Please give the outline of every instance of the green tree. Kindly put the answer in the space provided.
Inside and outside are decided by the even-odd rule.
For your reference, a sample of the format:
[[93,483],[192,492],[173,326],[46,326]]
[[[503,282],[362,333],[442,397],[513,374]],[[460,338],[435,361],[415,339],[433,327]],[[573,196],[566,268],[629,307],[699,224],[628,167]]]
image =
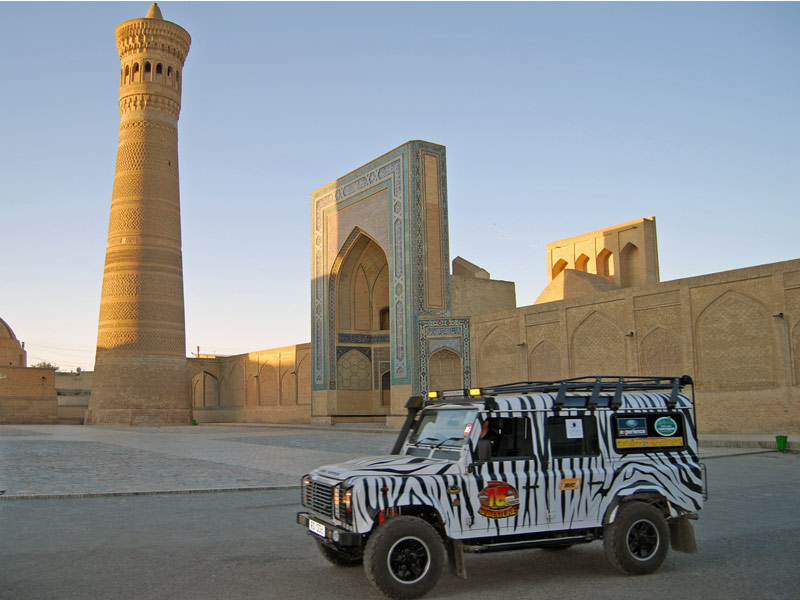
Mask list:
[[55,371],[59,371],[61,368],[57,365],[52,364],[46,361],[42,361],[32,366],[32,368],[51,368],[55,370]]

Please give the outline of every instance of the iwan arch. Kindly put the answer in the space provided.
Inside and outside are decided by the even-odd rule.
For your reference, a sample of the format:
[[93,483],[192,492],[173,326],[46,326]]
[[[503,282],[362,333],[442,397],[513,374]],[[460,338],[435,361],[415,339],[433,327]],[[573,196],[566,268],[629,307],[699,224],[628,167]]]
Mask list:
[[450,262],[445,147],[427,142],[412,140],[311,194],[311,343],[231,357],[191,359],[194,416],[198,421],[297,422],[324,424],[359,421],[399,424],[407,397],[427,390],[600,374],[691,374],[697,381],[699,428],[706,432],[800,432],[800,259],[660,283],[655,218],[642,219],[547,244],[548,285],[534,305],[517,308],[513,283],[492,280],[486,271],[459,257]]

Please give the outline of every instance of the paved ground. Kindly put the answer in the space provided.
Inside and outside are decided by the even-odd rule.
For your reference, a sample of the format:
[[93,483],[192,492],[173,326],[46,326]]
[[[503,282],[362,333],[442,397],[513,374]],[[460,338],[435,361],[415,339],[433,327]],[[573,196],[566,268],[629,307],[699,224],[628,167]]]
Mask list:
[[[0,425],[0,499],[44,498],[256,489],[283,489],[297,486],[301,475],[318,466],[367,455],[388,454],[394,442],[396,432],[345,428],[329,428],[237,425],[203,425],[195,427],[113,427],[61,425]],[[709,436],[702,440],[701,457],[706,458],[773,451],[758,445],[774,445],[774,436]]]
[[[124,495],[111,497],[41,499],[0,502],[0,598],[7,600],[294,600],[314,598],[337,600],[384,598],[370,586],[363,569],[334,568],[322,558],[310,533],[295,523],[295,514],[300,508],[297,490],[191,494]],[[800,454],[762,452],[707,460],[710,497],[694,525],[699,551],[693,555],[670,552],[663,566],[650,576],[630,577],[618,573],[606,562],[601,541],[560,551],[530,550],[466,556],[467,581],[445,574],[425,600],[544,600],[555,599],[628,600],[798,600],[800,587],[800,509],[796,500],[800,494]]]

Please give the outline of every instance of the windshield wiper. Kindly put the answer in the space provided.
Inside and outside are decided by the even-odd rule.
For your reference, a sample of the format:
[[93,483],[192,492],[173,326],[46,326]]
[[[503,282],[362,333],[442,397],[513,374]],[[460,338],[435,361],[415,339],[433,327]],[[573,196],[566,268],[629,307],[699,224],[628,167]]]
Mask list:
[[[430,445],[434,445],[436,443],[440,441],[438,437],[434,437],[430,436],[413,442],[414,446],[415,445],[422,443],[426,443]],[[427,441],[427,440],[431,440],[432,441]],[[445,441],[447,440],[442,440]]]
[[437,449],[441,447],[446,442],[453,440],[454,441],[459,441],[463,439],[463,437],[450,437],[448,438],[443,440],[433,447]]

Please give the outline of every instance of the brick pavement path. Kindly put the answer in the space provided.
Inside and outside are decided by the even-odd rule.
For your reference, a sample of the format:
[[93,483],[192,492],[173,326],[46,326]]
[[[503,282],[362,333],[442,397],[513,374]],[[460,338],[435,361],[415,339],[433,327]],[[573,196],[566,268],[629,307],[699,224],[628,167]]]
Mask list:
[[3,425],[0,431],[0,498],[44,497],[248,489],[276,489],[297,486],[301,475],[318,466],[372,454],[388,454],[396,438],[388,433],[360,432],[307,428],[236,426],[160,427],[119,427],[59,425]]
[[[276,426],[260,426],[233,424],[190,427],[120,427],[57,425],[0,425],[0,499],[82,496],[259,489],[283,489],[297,487],[301,476],[315,467],[368,455],[388,454],[394,442],[396,431],[377,432],[353,429]],[[729,455],[766,451],[762,449],[724,448],[701,448],[702,459]]]

